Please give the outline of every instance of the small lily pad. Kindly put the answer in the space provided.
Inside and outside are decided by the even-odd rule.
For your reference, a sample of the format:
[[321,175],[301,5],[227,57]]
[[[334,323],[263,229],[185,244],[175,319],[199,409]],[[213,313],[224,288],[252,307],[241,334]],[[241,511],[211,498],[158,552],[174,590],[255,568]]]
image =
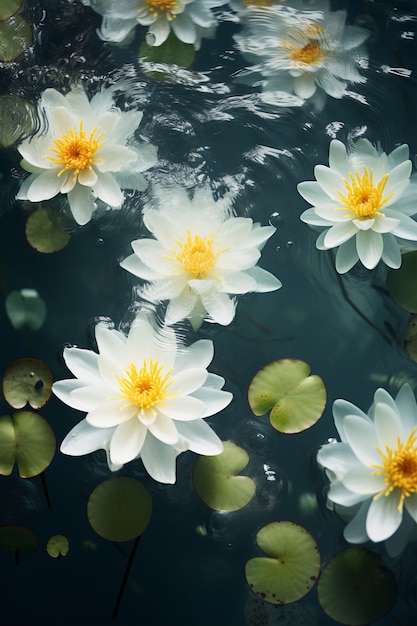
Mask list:
[[38,409],[44,406],[49,400],[51,396],[51,390],[53,381],[51,372],[43,362],[37,359],[29,358],[23,358],[15,361],[7,368],[3,378],[3,393],[6,400],[13,408],[19,409],[24,407],[28,402],[33,409]]
[[316,375],[310,375],[311,367],[303,361],[289,358],[272,362],[260,370],[251,381],[248,392],[248,401],[254,414],[260,416],[270,411],[270,423],[277,430],[284,433],[297,433],[309,428],[316,423],[323,413],[327,398],[325,386],[321,378]]
[[211,508],[218,511],[236,511],[247,505],[254,495],[256,488],[254,481],[250,477],[238,475],[247,465],[249,461],[249,454],[242,448],[229,440],[222,443],[224,447],[222,454],[214,456],[203,456],[198,459],[194,467],[193,478],[194,488],[201,499]]
[[248,560],[245,566],[246,579],[253,591],[266,601],[275,604],[287,604],[299,600],[314,586],[319,574],[320,566],[320,553],[316,542],[310,533],[299,525],[289,521],[270,522],[257,533],[256,540],[258,545],[268,557],[256,557]]
[[153,46],[143,41],[139,51],[139,60],[152,64],[175,65],[179,67],[186,68],[190,67],[194,60],[195,56],[195,50],[193,44],[187,44],[181,41],[171,32],[165,42],[159,46]]
[[25,288],[11,292],[7,297],[5,303],[6,312],[9,318],[11,323],[15,329],[19,330],[23,328],[28,328],[31,330],[37,330],[41,328],[45,320],[47,311],[45,303],[38,293],[35,289],[29,289]]
[[389,612],[396,602],[397,592],[395,578],[391,571],[387,569],[378,555],[364,548],[351,547],[344,550],[335,555],[324,568],[320,576],[317,589],[319,602],[325,613],[337,622],[349,626],[362,626],[376,622]]
[[417,250],[403,255],[401,265],[398,270],[389,270],[387,278],[387,287],[390,295],[395,302],[402,308],[412,313],[417,313]]
[[39,541],[35,534],[27,528],[20,526],[2,526],[0,529],[0,548],[16,554],[17,553],[27,553],[36,550],[39,546]]
[[66,556],[69,551],[69,542],[67,537],[63,535],[58,534],[50,537],[47,543],[46,548],[47,553],[53,558],[58,558],[62,556]]
[[28,411],[19,411],[10,416],[6,415],[0,416],[0,474],[9,476],[16,462],[20,478],[29,478],[39,475],[49,466],[55,453],[56,443],[54,432],[45,419],[38,414]]
[[28,218],[26,224],[26,237],[29,243],[33,248],[42,253],[51,253],[56,252],[64,248],[70,242],[71,235],[62,228],[56,213],[53,209],[45,208],[38,208]]
[[0,6],[0,21],[6,20],[17,12],[21,7],[24,0],[2,0]]
[[36,126],[36,110],[33,104],[22,98],[12,94],[4,94],[0,96],[0,117],[1,121],[0,130],[0,147],[5,148],[10,146],[21,138],[22,135],[30,135]]
[[15,15],[4,21],[0,21],[0,62],[9,62],[15,59],[26,49],[32,44],[33,40],[32,27],[26,20],[19,15]]
[[90,524],[97,534],[110,541],[127,541],[136,538],[144,532],[150,522],[153,505],[151,496],[145,487],[136,479],[128,477],[118,477],[106,480],[97,486],[91,494],[88,501],[87,513]]

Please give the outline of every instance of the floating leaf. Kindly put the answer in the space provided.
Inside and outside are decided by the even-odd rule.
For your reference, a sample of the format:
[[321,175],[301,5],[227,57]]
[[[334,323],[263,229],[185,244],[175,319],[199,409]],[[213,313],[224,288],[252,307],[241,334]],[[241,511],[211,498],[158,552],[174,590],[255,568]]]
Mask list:
[[417,315],[412,315],[404,333],[403,342],[404,340],[404,348],[408,356],[415,362],[417,362]]
[[311,370],[310,366],[303,361],[294,359],[282,359],[268,364],[257,373],[250,384],[248,392],[248,400],[254,415],[262,415],[271,410],[270,419],[272,426],[277,430],[284,433],[297,433],[309,428],[318,421],[324,410],[326,403],[326,390],[322,379],[316,375],[309,376]]
[[35,534],[27,528],[19,526],[4,526],[0,528],[0,548],[7,550],[15,554],[18,553],[27,553],[36,550],[39,546],[39,541]]
[[32,330],[37,330],[43,326],[47,311],[45,303],[36,290],[27,288],[11,292],[7,297],[5,303],[6,312],[14,328],[18,330],[26,327]]
[[0,9],[0,21],[6,20],[17,12],[22,6],[23,0],[1,0]]
[[248,560],[245,567],[246,579],[253,591],[266,601],[275,604],[287,604],[299,600],[314,586],[320,570],[320,555],[316,541],[306,529],[292,522],[287,521],[271,522],[262,528],[257,534],[256,540],[259,546],[268,557],[258,557]]
[[26,49],[32,44],[33,38],[31,25],[19,15],[16,15],[9,18],[8,20],[0,22],[0,61],[5,62],[10,62],[16,58]]
[[144,486],[138,480],[128,477],[118,477],[106,480],[97,486],[91,494],[88,502],[87,513],[90,524],[97,534],[111,541],[128,541],[141,535],[147,527],[150,521],[152,510],[152,498]]
[[194,468],[193,479],[194,488],[199,496],[210,508],[220,511],[235,511],[247,505],[254,495],[256,487],[254,482],[250,477],[238,475],[246,466],[249,461],[249,456],[246,451],[231,441],[223,442],[224,449],[221,454],[214,456],[201,456],[197,461]]
[[71,235],[63,229],[54,210],[49,208],[38,208],[28,218],[26,224],[26,237],[29,243],[33,248],[42,253],[51,253],[56,252],[64,248],[71,239]]
[[[139,60],[152,64],[175,65],[183,68],[187,68],[193,63],[195,56],[195,50],[193,44],[187,44],[181,41],[171,32],[165,42],[159,46],[153,46],[143,42],[139,51]],[[153,72],[156,76],[160,73]],[[163,68],[161,68],[163,74]]]
[[69,551],[69,542],[66,536],[58,534],[50,537],[47,543],[46,548],[47,553],[53,558],[58,558],[62,556],[66,556]]
[[36,125],[35,118],[35,107],[28,101],[15,95],[9,94],[4,94],[0,96],[0,117],[1,121],[0,130],[0,147],[5,148],[10,146],[20,139],[23,134],[28,135],[34,130]]
[[28,402],[33,409],[38,409],[45,405],[49,400],[51,396],[51,390],[53,381],[51,373],[45,364],[41,360],[30,358],[23,358],[15,361],[7,368],[3,378],[3,393],[6,400],[13,408],[19,409],[24,407]]
[[319,602],[326,614],[336,621],[348,626],[361,626],[373,623],[388,613],[395,604],[397,593],[395,579],[391,571],[387,569],[378,555],[364,548],[355,547],[342,550],[328,562],[321,573],[317,589]]
[[417,313],[417,250],[403,255],[401,265],[398,270],[389,270],[387,278],[387,287],[391,297],[402,308],[413,313]]
[[18,411],[12,417],[6,415],[0,416],[0,475],[10,475],[16,462],[20,478],[31,478],[43,472],[50,464],[55,453],[56,445],[55,435],[46,420],[38,414],[28,411]]

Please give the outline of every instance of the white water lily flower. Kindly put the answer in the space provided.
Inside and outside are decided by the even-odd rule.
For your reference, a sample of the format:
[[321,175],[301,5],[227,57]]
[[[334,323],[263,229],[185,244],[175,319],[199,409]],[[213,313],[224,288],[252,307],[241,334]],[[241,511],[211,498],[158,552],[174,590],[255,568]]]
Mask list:
[[300,106],[312,98],[319,109],[323,106],[326,93],[334,98],[341,98],[346,95],[348,86],[353,83],[362,83],[366,80],[357,69],[367,65],[366,51],[360,47],[370,34],[364,28],[346,25],[347,11],[329,11],[327,2],[316,1],[312,8],[321,10],[299,11],[286,3],[252,10],[242,32],[234,36],[238,47],[245,57],[254,64],[240,75],[253,78],[252,82],[262,85],[262,98],[265,102],[281,106]]
[[162,300],[169,300],[165,320],[169,324],[189,318],[194,328],[198,329],[207,313],[210,320],[226,326],[233,320],[235,312],[234,300],[229,296],[251,292],[268,292],[281,288],[281,282],[270,273],[256,266],[261,250],[269,237],[276,231],[272,226],[263,227],[249,218],[233,217],[231,196],[215,201],[208,187],[197,188],[191,200],[183,187],[164,188],[156,187],[153,194],[159,209],[144,209],[144,224],[156,239],[139,239],[132,242],[133,254],[120,263],[123,268],[150,283],[141,289],[141,297],[156,303]]
[[331,482],[327,498],[337,505],[342,513],[354,511],[354,516],[344,530],[345,539],[352,543],[362,543],[369,539],[374,542],[387,541],[387,549],[392,555],[400,553],[408,539],[412,527],[417,521],[417,406],[411,387],[405,383],[394,400],[388,392],[380,387],[375,393],[373,403],[367,415],[354,405],[344,400],[336,400],[333,406],[333,417],[342,442],[326,444],[318,451],[317,460],[326,470]]
[[401,145],[388,155],[374,147],[367,139],[359,139],[348,154],[342,141],[334,140],[330,143],[329,166],[317,165],[314,170],[316,181],[308,181],[298,184],[298,190],[302,197],[314,206],[302,214],[300,219],[310,225],[326,228],[318,237],[316,245],[318,249],[325,250],[337,247],[336,268],[339,273],[348,272],[359,259],[366,268],[373,270],[381,259],[389,267],[397,269],[401,264],[400,245],[406,241],[417,241],[417,224],[410,216],[417,213],[415,180],[408,189],[412,166],[407,145]]
[[99,34],[103,40],[117,42],[123,41],[137,24],[148,26],[149,40],[150,45],[159,46],[165,42],[171,31],[181,41],[188,44],[193,44],[196,49],[200,48],[201,37],[212,37],[216,25],[216,21],[210,9],[226,4],[226,0],[88,0],[83,0],[84,4],[90,6],[98,13],[104,17]]
[[140,123],[143,113],[138,111],[123,112],[114,105],[112,89],[103,89],[90,100],[80,86],[63,95],[54,89],[48,89],[43,92],[39,105],[40,118],[45,118],[46,128],[19,144],[18,149],[23,158],[21,166],[31,174],[22,184],[17,198],[37,202],[50,199],[60,193],[66,194],[74,218],[79,225],[87,224],[96,206],[96,198],[113,208],[119,208],[123,200],[122,188],[143,190],[148,184],[141,173],[154,165],[157,160],[155,146],[133,140],[133,135]]
[[54,382],[53,391],[63,402],[76,409],[87,412],[86,418],[74,427],[62,442],[61,452],[73,456],[84,455],[99,449],[106,450],[109,467],[114,471],[131,461],[140,457],[148,473],[159,482],[174,483],[176,476],[176,456],[187,449],[205,455],[218,455],[222,450],[222,442],[203,419],[224,409],[232,401],[232,394],[222,390],[225,380],[221,377],[206,371],[213,357],[213,343],[208,340],[200,340],[188,347],[180,346],[173,329],[156,331],[145,314],[139,314],[127,337],[120,332],[98,325],[96,329],[97,352],[76,348],[64,348],[64,358],[67,366],[77,378]]

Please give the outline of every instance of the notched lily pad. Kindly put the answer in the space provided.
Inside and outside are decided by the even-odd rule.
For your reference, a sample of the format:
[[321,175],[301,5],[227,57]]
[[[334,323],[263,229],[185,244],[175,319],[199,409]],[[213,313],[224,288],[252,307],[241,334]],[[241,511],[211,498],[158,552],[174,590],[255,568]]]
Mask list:
[[[170,66],[175,65],[182,68],[186,68],[190,67],[194,60],[195,56],[195,50],[193,44],[187,44],[181,41],[171,32],[166,41],[161,46],[152,46],[145,42],[140,46],[139,55],[139,60],[144,62],[146,72],[146,64],[149,64],[149,69],[154,77],[168,78],[169,76],[163,69],[164,65]],[[152,66],[160,66],[157,71]]]
[[147,527],[150,521],[153,505],[151,496],[145,487],[136,479],[128,477],[119,477],[106,480],[97,486],[88,498],[87,513],[90,524],[97,534],[110,541],[128,541],[141,535]]
[[0,62],[10,62],[17,58],[21,53],[32,45],[33,39],[32,27],[24,18],[19,15],[15,15],[4,21],[0,21]]
[[405,253],[402,257],[401,267],[397,270],[390,269],[387,276],[387,287],[390,295],[395,302],[402,308],[412,313],[417,313],[417,251]]
[[3,378],[3,393],[6,400],[13,408],[19,409],[24,407],[28,402],[33,409],[38,409],[44,406],[49,400],[51,396],[51,390],[53,381],[51,372],[43,362],[37,359],[29,358],[23,358],[15,361],[7,368]]
[[29,478],[39,475],[49,466],[55,453],[56,443],[54,432],[45,419],[38,414],[28,411],[18,411],[11,416],[6,415],[0,416],[0,474],[7,476],[11,473],[16,462],[20,478]]
[[26,528],[21,526],[2,526],[0,529],[0,548],[8,551],[14,554],[31,552],[35,550],[39,547],[39,541],[37,537],[33,532]]
[[69,542],[67,537],[63,535],[58,534],[50,537],[47,543],[46,548],[47,553],[53,558],[59,558],[68,554],[69,550]]
[[316,375],[310,375],[311,367],[303,361],[289,358],[275,361],[267,365],[258,372],[251,382],[248,391],[248,401],[254,414],[260,416],[270,411],[270,423],[277,430],[284,433],[297,433],[309,428],[316,423],[323,413],[327,398],[326,390],[322,379]]
[[256,540],[258,545],[268,557],[256,557],[248,560],[245,566],[245,572],[247,581],[252,590],[264,600],[273,604],[287,604],[298,600],[308,593],[315,584],[319,574],[320,566],[320,553],[316,542],[310,533],[299,525],[289,521],[270,522],[257,533]]
[[56,252],[64,248],[70,242],[71,235],[62,228],[56,213],[53,209],[45,208],[38,208],[28,218],[26,224],[26,237],[30,245],[39,252],[44,253],[51,253]]
[[364,626],[378,621],[389,612],[396,602],[397,592],[395,578],[391,571],[387,569],[378,555],[364,548],[352,547],[344,550],[335,555],[324,568],[320,576],[317,589],[319,602],[325,613],[337,622],[349,626]]
[[1,121],[0,130],[0,147],[5,148],[10,146],[20,139],[22,135],[30,135],[36,126],[36,108],[28,101],[22,98],[12,94],[4,94],[0,96],[0,117]]
[[237,475],[248,465],[249,455],[243,448],[230,441],[223,442],[224,449],[221,454],[214,456],[203,456],[198,459],[194,467],[193,478],[194,488],[201,499],[211,508],[218,511],[236,511],[247,505],[254,495],[256,488],[254,481],[248,476]]
[[18,330],[25,328],[32,330],[39,330],[42,326],[45,320],[47,312],[46,306],[44,301],[35,289],[24,288],[24,289],[13,291],[7,297],[5,303],[6,312],[14,328]]
[[0,9],[0,21],[6,20],[17,12],[21,7],[23,3],[23,0],[1,0]]

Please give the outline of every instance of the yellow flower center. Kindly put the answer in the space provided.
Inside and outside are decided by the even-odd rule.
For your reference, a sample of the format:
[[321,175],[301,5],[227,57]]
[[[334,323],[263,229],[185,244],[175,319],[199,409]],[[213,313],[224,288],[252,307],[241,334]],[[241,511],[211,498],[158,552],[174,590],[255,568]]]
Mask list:
[[349,180],[344,179],[345,187],[345,193],[337,192],[338,197],[343,205],[343,208],[347,208],[355,218],[364,219],[368,219],[372,218],[376,215],[381,215],[380,209],[386,204],[393,194],[384,197],[384,191],[388,178],[388,174],[384,175],[376,186],[373,184],[373,172],[364,166],[363,175],[358,172],[349,174]]
[[178,249],[175,251],[170,251],[174,257],[167,257],[171,260],[180,264],[186,272],[199,279],[204,278],[210,274],[215,267],[221,252],[216,251],[212,234],[207,237],[200,236],[199,234],[192,235],[188,230],[187,238],[184,242],[177,240],[176,242]]
[[321,41],[324,31],[322,27],[316,24],[309,24],[304,28],[300,29],[299,34],[300,38],[306,42],[301,48],[298,42],[288,40],[282,44],[288,51],[288,56],[300,65],[311,65],[323,60],[325,57],[322,50]]
[[95,157],[96,153],[105,142],[102,140],[104,133],[102,133],[96,138],[97,128],[94,128],[88,137],[83,127],[83,122],[81,119],[79,131],[75,131],[71,128],[67,134],[63,134],[60,138],[54,141],[54,148],[49,148],[57,157],[47,157],[54,163],[63,167],[58,174],[58,176],[71,169],[74,173],[74,177],[77,177],[80,171],[91,169],[93,164],[101,160]]
[[377,471],[372,474],[378,476],[383,476],[387,487],[373,497],[376,499],[384,495],[389,496],[394,489],[399,489],[401,492],[398,510],[402,512],[404,500],[413,493],[417,493],[417,440],[416,429],[414,429],[404,443],[398,437],[396,449],[392,449],[386,446],[385,453],[378,449],[382,459],[382,465],[378,466],[373,466]]
[[163,405],[167,399],[173,395],[168,393],[168,389],[172,384],[171,376],[172,370],[164,372],[164,366],[159,364],[157,360],[150,359],[148,364],[146,358],[139,372],[135,365],[131,361],[125,371],[125,376],[121,377],[117,376],[118,381],[121,394],[127,401],[126,406],[133,405],[137,406],[141,413],[145,411],[150,411],[155,414],[156,412],[154,407]]
[[146,5],[149,7],[148,12],[155,18],[161,17],[161,15],[165,13],[165,17],[167,20],[171,20],[175,18],[176,14],[171,11],[176,10],[180,7],[177,0],[144,0]]

